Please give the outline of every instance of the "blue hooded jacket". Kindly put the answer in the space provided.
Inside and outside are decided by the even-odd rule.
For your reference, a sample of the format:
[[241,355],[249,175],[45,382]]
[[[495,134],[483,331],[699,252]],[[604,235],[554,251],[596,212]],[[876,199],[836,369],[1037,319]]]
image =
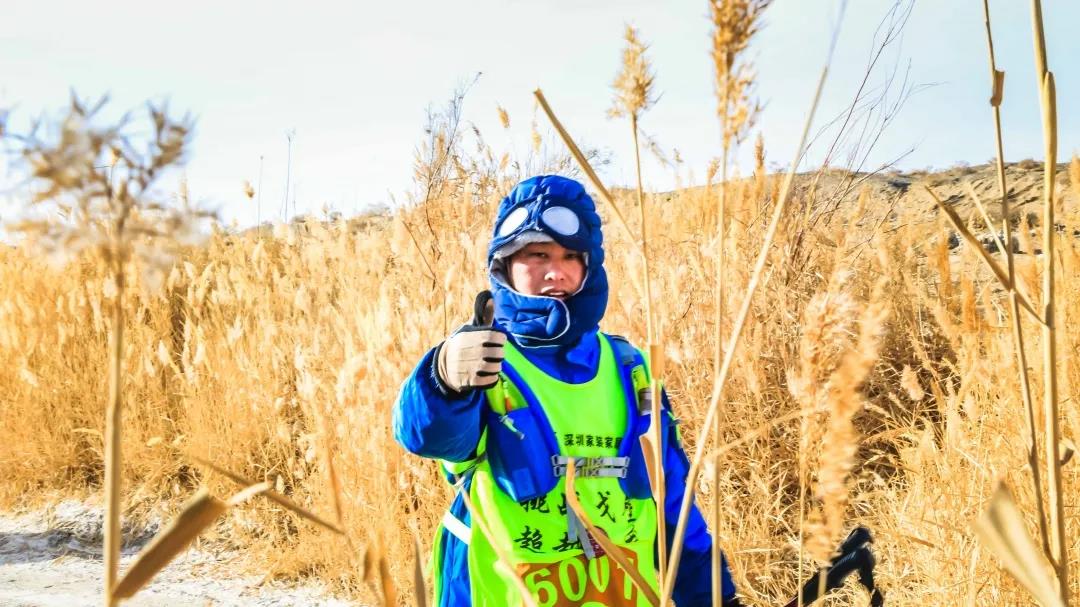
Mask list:
[[[598,324],[605,311],[608,294],[600,220],[592,200],[578,182],[559,176],[538,176],[519,183],[500,204],[488,256],[495,325],[535,365],[559,381],[582,384],[596,375],[600,352]],[[437,376],[438,346],[426,354],[403,385],[392,416],[395,439],[412,454],[454,462],[466,461],[473,456],[481,435],[484,392],[477,390],[460,394],[449,390]],[[523,295],[508,285],[505,252],[523,233],[538,231],[566,248],[585,253],[586,275],[580,289],[564,301],[550,297]],[[679,607],[711,606],[711,538],[696,504],[691,510],[673,598]],[[441,607],[470,605],[467,546],[445,530],[441,539]],[[670,549],[689,465],[681,445],[672,440],[664,456],[667,486],[666,510],[668,523],[666,542]],[[731,599],[736,591],[725,559],[721,570],[724,599]],[[469,525],[469,516],[459,494],[450,507],[451,513]],[[666,392],[662,396],[664,407],[671,409]]]

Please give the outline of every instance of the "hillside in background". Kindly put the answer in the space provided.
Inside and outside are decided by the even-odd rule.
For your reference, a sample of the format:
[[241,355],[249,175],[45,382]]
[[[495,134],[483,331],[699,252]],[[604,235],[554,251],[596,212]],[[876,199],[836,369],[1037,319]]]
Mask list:
[[[897,171],[862,173],[839,170],[829,170],[797,174],[794,188],[805,197],[822,201],[822,208],[814,210],[823,217],[852,208],[864,190],[873,204],[867,206],[866,219],[872,222],[884,220],[886,225],[894,226],[901,221],[937,221],[938,209],[923,188],[928,186],[945,202],[954,208],[976,230],[985,231],[984,222],[967,192],[969,183],[995,224],[1001,220],[1000,194],[996,166],[991,163],[972,166],[961,166],[944,169],[903,172]],[[1033,226],[1038,226],[1041,209],[1043,176],[1042,163],[1026,160],[1006,165],[1006,182],[1014,225],[1028,218]],[[1069,163],[1059,163],[1056,172],[1057,192],[1062,201],[1059,210],[1059,221],[1064,217],[1075,217],[1080,207],[1080,198],[1070,187]],[[660,200],[676,198],[677,192],[657,194]]]
[[[930,187],[981,235],[989,234],[977,209],[967,192],[967,184],[971,186],[999,231],[1001,215],[997,170],[993,163],[936,170],[898,171],[867,173],[833,170],[797,174],[794,189],[805,198],[826,201],[818,211],[823,217],[851,210],[864,190],[873,204],[867,206],[865,218],[857,227],[869,229],[881,223],[894,228],[901,221],[938,222],[938,209],[922,187]],[[1006,180],[1014,227],[1025,219],[1037,228],[1041,209],[1043,176],[1042,164],[1031,160],[1006,164]],[[1058,163],[1056,175],[1057,192],[1060,199],[1058,223],[1080,214],[1080,198],[1070,186],[1069,163]],[[344,219],[352,232],[386,224],[390,212],[383,209]],[[653,197],[660,203],[676,200],[688,193],[703,193],[711,188],[696,186],[673,192],[658,192]],[[309,216],[294,218],[293,224],[317,222],[327,226],[334,222]],[[615,187],[613,192],[628,199],[634,194],[631,190]],[[268,234],[274,225],[266,222],[261,229]],[[773,174],[772,178],[777,185],[783,174]],[[258,229],[248,228],[245,233]]]

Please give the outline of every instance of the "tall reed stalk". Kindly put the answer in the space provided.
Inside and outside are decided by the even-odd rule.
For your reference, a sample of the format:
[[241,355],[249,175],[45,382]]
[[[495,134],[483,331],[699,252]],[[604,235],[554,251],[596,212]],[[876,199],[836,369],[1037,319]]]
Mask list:
[[639,39],[637,29],[627,26],[624,38],[626,42],[621,68],[613,84],[616,95],[609,115],[616,117],[629,117],[634,149],[637,205],[639,210],[640,236],[638,243],[643,265],[646,315],[646,338],[651,370],[650,397],[650,425],[641,445],[654,462],[650,468],[653,497],[656,505],[658,569],[661,580],[666,570],[667,561],[665,497],[666,493],[661,416],[662,411],[663,350],[657,337],[656,318],[652,286],[652,275],[648,243],[648,218],[642,178],[639,138],[639,121],[641,114],[655,102],[652,92],[654,77],[645,54],[647,46]]
[[105,572],[104,581],[104,602],[109,607],[116,604],[112,592],[117,580],[121,546],[122,474],[122,401],[123,325],[124,321],[123,300],[125,286],[122,263],[113,263],[111,270],[111,279],[115,296],[109,340],[109,394],[106,413],[105,454],[105,497],[104,546],[103,551]]
[[[711,57],[714,65],[714,84],[717,100],[717,113],[721,122],[720,186],[716,220],[713,307],[714,340],[713,371],[714,382],[720,375],[722,362],[725,276],[726,232],[725,218],[727,210],[729,155],[734,145],[742,141],[754,124],[760,107],[751,97],[754,81],[752,64],[742,60],[741,56],[760,27],[761,16],[772,0],[709,0],[710,16],[713,25]],[[722,553],[719,538],[715,537],[711,548],[712,570],[712,603],[716,607],[722,603]],[[711,522],[714,529],[719,529],[721,510],[719,473],[713,475]],[[713,444],[720,444],[722,430],[725,420],[717,415],[713,430]]]
[[[189,208],[171,209],[155,201],[153,190],[160,175],[181,162],[191,127],[191,119],[173,120],[164,108],[151,107],[148,115],[152,136],[135,147],[126,135],[127,115],[117,125],[96,126],[97,115],[106,102],[104,98],[91,106],[73,97],[67,116],[59,122],[59,136],[54,140],[39,137],[36,127],[29,134],[13,136],[19,141],[21,156],[30,168],[30,176],[43,187],[30,204],[60,212],[42,219],[29,219],[16,226],[38,249],[64,264],[86,254],[106,271],[105,298],[113,300],[108,342],[108,398],[105,409],[104,454],[104,489],[105,493],[103,602],[107,606],[115,605],[114,589],[117,583],[121,543],[122,481],[122,436],[123,376],[126,273],[129,268],[138,268],[141,287],[152,291],[171,267],[179,246],[198,238],[195,224],[208,215]],[[108,172],[97,169],[107,157]]]
[[[997,70],[993,41],[988,0],[983,0],[984,15],[992,89],[990,103],[992,107],[995,133],[996,162],[1002,221],[1002,249],[1006,258],[1008,282],[1013,287],[1008,290],[1009,312],[1013,343],[1016,355],[1022,401],[1025,408],[1028,437],[1028,461],[1032,474],[1033,491],[1035,495],[1040,536],[1045,553],[1050,556],[1046,511],[1043,499],[1042,476],[1038,453],[1037,427],[1029,377],[1027,357],[1016,287],[1015,259],[1012,245],[1011,212],[1005,172],[1000,105],[1003,99],[1005,72]],[[987,221],[987,227],[993,225]]]
[[1069,605],[1068,560],[1065,532],[1065,510],[1061,478],[1062,474],[1059,447],[1061,440],[1058,399],[1058,382],[1055,304],[1055,180],[1057,156],[1057,133],[1056,92],[1053,73],[1048,69],[1041,0],[1032,0],[1031,7],[1034,38],[1036,70],[1040,95],[1044,142],[1042,243],[1043,257],[1043,278],[1042,299],[1044,323],[1042,327],[1044,375],[1045,456],[1048,469],[1048,490],[1050,506],[1049,523],[1051,534],[1051,563],[1056,570],[1062,603]]
[[754,295],[760,282],[771,248],[789,199],[793,179],[804,153],[810,130],[825,84],[847,3],[842,1],[836,28],[833,33],[826,60],[817,84],[795,153],[784,180],[760,249],[726,348],[719,375],[715,379],[710,401],[696,445],[696,449],[687,477],[673,540],[667,575],[664,581],[661,601],[664,605],[671,597],[674,589],[675,577],[684,544],[689,512],[708,441],[726,381],[747,320]]
[[[637,193],[642,226],[641,239],[637,240],[609,191],[603,184],[586,158],[555,115],[540,89],[533,91],[538,103],[591,183],[613,211],[630,240],[636,241],[643,257],[646,288],[647,339],[652,377],[650,388],[651,407],[649,428],[641,438],[642,451],[645,455],[656,509],[657,528],[658,572],[664,572],[667,565],[665,487],[660,417],[663,364],[663,350],[654,341],[654,320],[652,307],[647,248],[646,215],[640,169],[640,156],[636,115],[645,107],[652,78],[642,54],[644,50],[643,44],[636,49],[636,31],[627,28],[628,47],[627,54],[638,53],[635,60],[624,55],[624,69],[638,61],[637,65],[623,70],[616,81],[616,90],[620,93],[610,114],[620,116],[630,109],[636,108],[631,117],[638,183]],[[648,82],[644,87],[641,80],[633,81],[640,76],[647,76]],[[636,75],[630,70],[641,70]],[[643,96],[637,97],[643,91]]]

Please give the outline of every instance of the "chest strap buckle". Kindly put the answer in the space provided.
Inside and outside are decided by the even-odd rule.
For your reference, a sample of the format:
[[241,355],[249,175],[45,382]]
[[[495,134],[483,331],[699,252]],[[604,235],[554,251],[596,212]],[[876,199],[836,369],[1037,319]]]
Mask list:
[[[580,477],[596,477],[625,478],[629,467],[629,456],[621,457],[574,457],[576,475]],[[570,456],[554,455],[551,458],[553,473],[556,477],[565,477]]]

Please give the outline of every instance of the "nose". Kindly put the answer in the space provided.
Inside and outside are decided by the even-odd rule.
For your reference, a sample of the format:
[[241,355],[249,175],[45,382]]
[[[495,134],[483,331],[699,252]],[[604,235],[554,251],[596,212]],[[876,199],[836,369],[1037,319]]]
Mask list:
[[561,282],[566,280],[567,274],[565,270],[565,261],[555,259],[551,262],[544,276],[544,280],[552,282]]

